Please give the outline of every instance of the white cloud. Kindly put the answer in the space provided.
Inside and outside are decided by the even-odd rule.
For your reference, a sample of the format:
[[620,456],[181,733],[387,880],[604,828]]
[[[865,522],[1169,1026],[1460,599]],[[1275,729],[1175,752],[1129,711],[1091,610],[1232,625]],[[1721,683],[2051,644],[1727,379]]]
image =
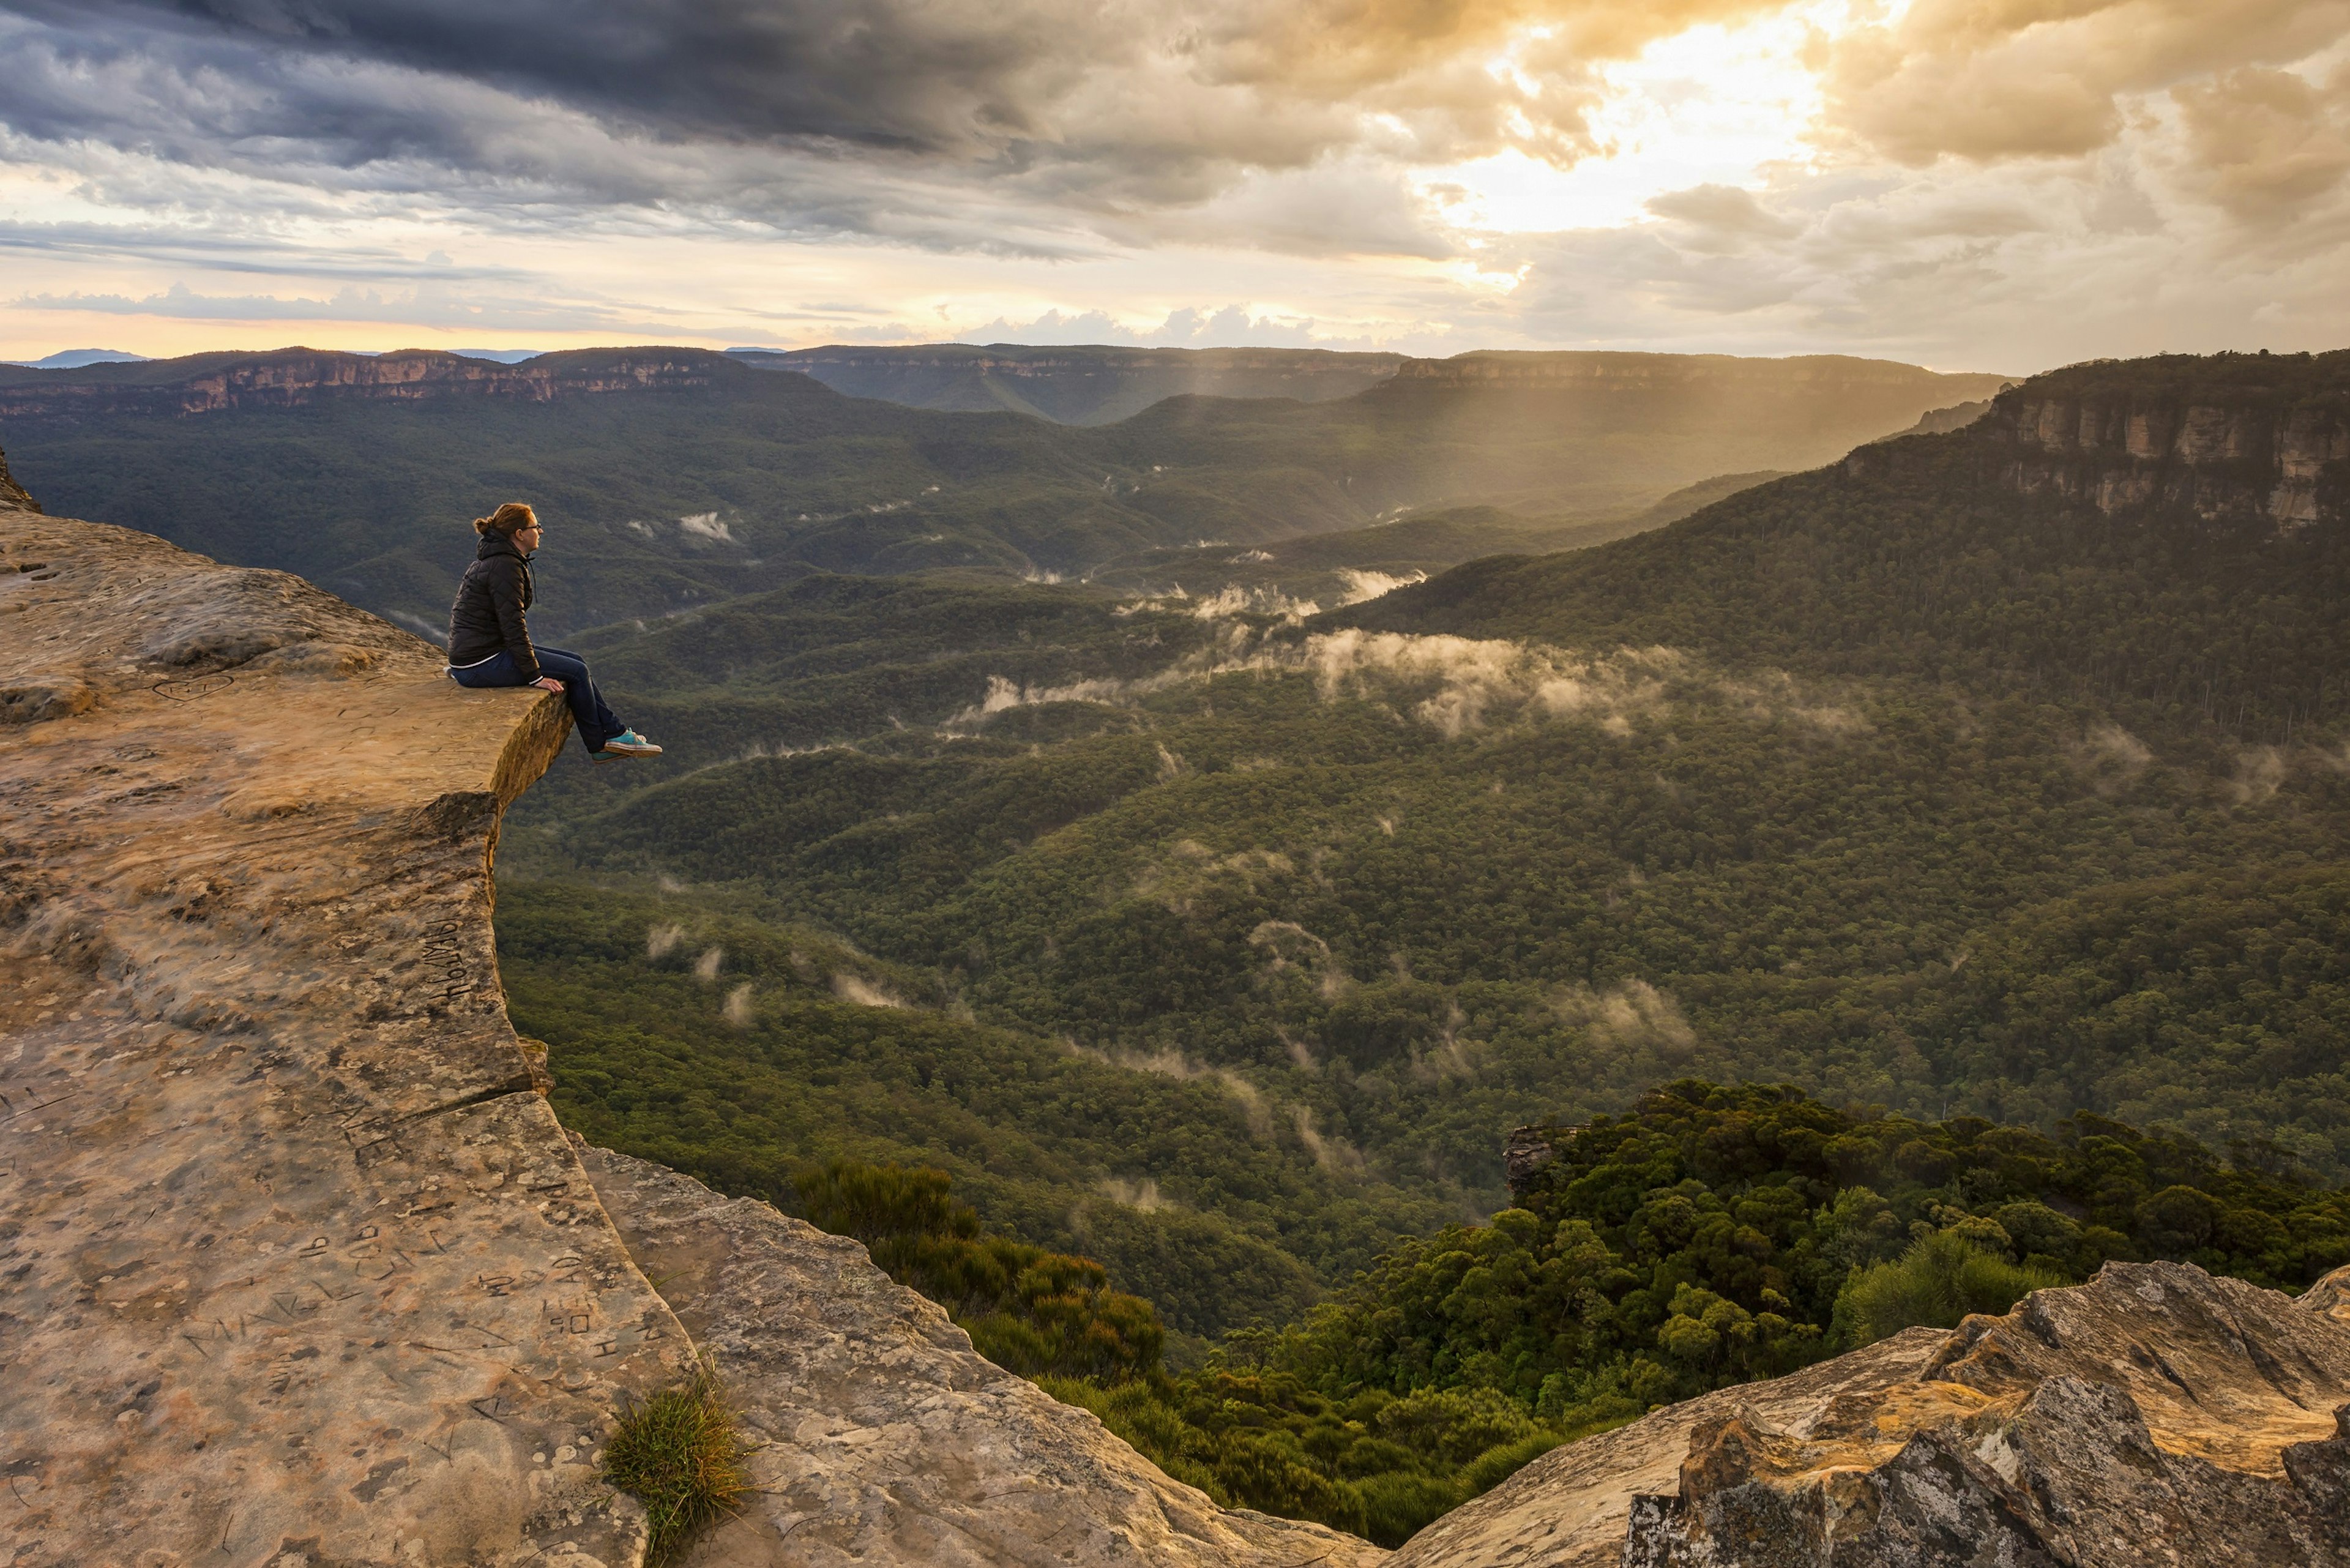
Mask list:
[[677,520],[680,530],[689,536],[714,543],[733,544],[737,543],[728,524],[721,521],[715,512],[682,515]]
[[844,971],[831,976],[831,989],[839,999],[858,1005],[904,1010],[910,1004],[883,987]]
[[[1496,723],[1570,720],[1594,722],[1611,734],[1629,734],[1631,719],[1664,712],[1678,684],[1685,695],[1734,704],[1762,723],[1783,718],[1826,735],[1858,736],[1870,732],[1866,720],[1811,694],[1784,674],[1770,673],[1735,680],[1711,673],[1679,650],[1663,647],[1587,653],[1534,642],[1347,629],[1296,638],[1263,635],[1228,620],[1215,646],[1149,676],[1131,680],[1103,678],[1056,687],[1026,686],[991,675],[983,698],[944,722],[946,731],[967,730],[1013,709],[1065,701],[1128,703],[1176,687],[1245,671],[1309,677],[1325,701],[1375,694],[1409,701],[1411,717],[1453,740]],[[1201,602],[1212,620],[1264,610],[1228,592]]]

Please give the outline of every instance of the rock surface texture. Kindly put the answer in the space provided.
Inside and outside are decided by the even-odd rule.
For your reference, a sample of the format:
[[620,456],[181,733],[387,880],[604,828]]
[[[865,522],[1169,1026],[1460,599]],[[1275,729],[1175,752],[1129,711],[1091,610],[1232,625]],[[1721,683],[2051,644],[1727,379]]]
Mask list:
[[2297,1300],[2178,1264],[2110,1264],[2089,1284],[2036,1293],[2005,1317],[1970,1317],[1955,1334],[1916,1328],[1877,1345],[1769,1383],[1721,1391],[1555,1452],[1420,1533],[1393,1559],[1395,1568],[1535,1565],[1582,1568],[2216,1568],[2237,1564],[2350,1565],[2350,1270],[2340,1271]]
[[881,1274],[856,1241],[826,1234],[757,1200],[726,1199],[669,1168],[601,1150],[583,1149],[588,1172],[626,1241],[734,1392],[757,1448],[749,1463],[759,1490],[738,1518],[705,1537],[683,1561],[693,1568],[829,1568],[855,1563],[1165,1565],[1171,1568],[1232,1563],[1366,1568],[1388,1553],[1324,1527],[1219,1508],[1197,1490],[1170,1480],[1083,1412],[983,1359],[938,1306]]
[[2049,399],[2022,401],[1991,416],[2012,433],[2017,452],[2010,472],[2016,487],[2028,493],[2054,492],[2111,514],[2160,504],[2215,516],[2241,510],[2287,524],[2310,524],[2339,507],[2338,477],[2350,461],[2350,423],[2338,410],[2318,407],[2272,409],[2163,400]]
[[[431,648],[286,575],[224,567],[143,534],[39,514],[0,493],[0,1563],[10,1568],[635,1568],[645,1552],[641,1510],[602,1482],[597,1453],[625,1398],[683,1378],[697,1348],[626,1245],[543,1096],[545,1075],[507,1020],[494,963],[490,865],[501,810],[546,766],[568,734],[562,701],[530,690],[463,691]],[[936,1309],[887,1281],[855,1245],[617,1155],[588,1159],[726,1370],[762,1438],[759,1507],[703,1550],[711,1563],[1196,1564],[1239,1568],[1367,1563],[1385,1554],[1323,1530],[1222,1511],[1161,1476],[1094,1421],[982,1361]]]

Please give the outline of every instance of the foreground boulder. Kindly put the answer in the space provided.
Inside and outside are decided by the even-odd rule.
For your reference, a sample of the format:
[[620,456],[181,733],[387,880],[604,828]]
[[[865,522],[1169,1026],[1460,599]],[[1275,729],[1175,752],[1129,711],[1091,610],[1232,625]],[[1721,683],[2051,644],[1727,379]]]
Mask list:
[[[15,1568],[636,1568],[646,1550],[641,1510],[603,1480],[598,1452],[627,1400],[683,1379],[706,1346],[731,1377],[760,1443],[756,1507],[702,1548],[708,1563],[1014,1563],[1354,1568],[1385,1554],[1334,1532],[1224,1511],[1160,1474],[1094,1421],[983,1361],[934,1307],[891,1283],[856,1246],[646,1165],[576,1148],[545,1100],[546,1072],[507,1020],[491,929],[491,860],[502,811],[556,756],[569,731],[562,701],[531,690],[463,691],[431,647],[285,574],[226,567],[136,532],[41,515],[0,484],[0,1560]],[[651,1283],[629,1243],[642,1244],[686,1321]]]
[[1785,1378],[1711,1394],[1544,1457],[1498,1489],[1430,1526],[1392,1560],[1394,1567],[1541,1564],[1547,1568],[2214,1568],[2241,1564],[2350,1565],[2350,1270],[2339,1271],[2297,1300],[2183,1264],[2110,1264],[2087,1285],[2036,1292],[2005,1317],[1970,1317],[1955,1334],[1920,1328]]

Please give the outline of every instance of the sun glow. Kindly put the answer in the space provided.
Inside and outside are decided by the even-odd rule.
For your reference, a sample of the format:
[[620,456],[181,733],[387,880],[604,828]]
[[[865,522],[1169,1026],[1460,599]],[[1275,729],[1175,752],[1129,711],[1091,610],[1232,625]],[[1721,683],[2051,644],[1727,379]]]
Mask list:
[[[1503,234],[1622,226],[1641,220],[1648,202],[1661,194],[1702,184],[1752,186],[1773,166],[1806,166],[1814,157],[1809,133],[1821,108],[1821,89],[1806,57],[1815,57],[1820,41],[1853,25],[1859,8],[1842,0],[1822,0],[1739,27],[1702,25],[1656,43],[1629,62],[1598,67],[1603,94],[1586,119],[1596,151],[1565,167],[1517,150],[1422,173],[1419,190],[1454,230]],[[1513,52],[1492,63],[1496,77],[1523,81],[1523,69]]]

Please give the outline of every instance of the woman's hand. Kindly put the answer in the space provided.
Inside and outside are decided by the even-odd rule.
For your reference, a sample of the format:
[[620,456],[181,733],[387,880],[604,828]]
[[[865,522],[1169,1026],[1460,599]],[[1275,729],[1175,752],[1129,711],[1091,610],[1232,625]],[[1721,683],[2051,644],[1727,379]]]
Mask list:
[[567,689],[563,681],[551,676],[543,675],[530,683],[535,687],[557,694],[563,693]]

